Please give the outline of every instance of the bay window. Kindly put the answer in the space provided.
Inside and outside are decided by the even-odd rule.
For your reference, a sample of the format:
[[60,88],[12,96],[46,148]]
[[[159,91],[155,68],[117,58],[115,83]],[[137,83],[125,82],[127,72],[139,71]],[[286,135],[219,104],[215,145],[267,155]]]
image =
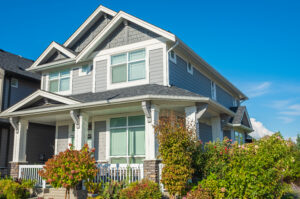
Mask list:
[[70,69],[65,69],[67,70],[58,71],[49,73],[49,91],[52,92],[62,92],[69,91],[70,89]]
[[132,81],[144,79],[146,78],[146,54],[145,49],[141,49],[139,50],[133,51],[116,55],[111,56],[111,82],[112,84]]
[[110,118],[110,149],[111,163],[142,163],[142,161],[145,157],[145,119],[144,114],[140,116],[134,116],[114,118]]

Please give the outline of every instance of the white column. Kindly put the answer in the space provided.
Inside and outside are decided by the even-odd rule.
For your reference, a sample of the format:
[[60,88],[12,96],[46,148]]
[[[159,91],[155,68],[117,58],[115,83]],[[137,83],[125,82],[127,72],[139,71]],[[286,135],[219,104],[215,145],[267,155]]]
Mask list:
[[186,121],[186,125],[194,130],[195,136],[198,137],[199,135],[199,122],[197,118],[197,106],[193,106],[189,107],[186,107],[185,109]]
[[79,122],[78,126],[75,125],[74,142],[75,142],[74,145],[75,150],[79,150],[87,143],[88,129],[88,115],[85,113],[80,113],[78,120],[79,119],[78,123]]
[[159,117],[159,107],[155,105],[151,105],[151,122],[148,122],[147,118],[146,120],[146,134],[145,138],[146,156],[146,160],[155,160],[158,150],[158,144],[155,137],[155,129],[154,127],[157,123],[158,125]]
[[20,120],[18,124],[18,129],[15,129],[14,133],[14,137],[13,154],[13,162],[26,162],[26,145],[27,139],[28,121],[26,120]]
[[221,122],[220,117],[213,117],[212,119],[211,117],[212,133],[213,141],[216,141],[218,139],[222,141],[223,139],[223,133],[221,127]]

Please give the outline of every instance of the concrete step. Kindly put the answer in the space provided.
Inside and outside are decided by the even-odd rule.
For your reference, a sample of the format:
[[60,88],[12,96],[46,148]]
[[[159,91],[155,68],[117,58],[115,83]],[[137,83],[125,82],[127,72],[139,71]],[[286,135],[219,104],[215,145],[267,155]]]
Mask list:
[[[36,195],[37,197],[41,197],[45,199],[65,199],[65,193],[66,189],[62,188],[57,189],[55,188],[49,188],[41,189],[42,188],[35,190]],[[87,192],[84,190],[70,190],[70,199],[86,199],[87,195]]]

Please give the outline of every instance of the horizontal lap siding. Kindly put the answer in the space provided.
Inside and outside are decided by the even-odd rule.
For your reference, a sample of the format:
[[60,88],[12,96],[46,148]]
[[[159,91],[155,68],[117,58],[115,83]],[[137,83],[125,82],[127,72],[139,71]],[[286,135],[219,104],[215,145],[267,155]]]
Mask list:
[[150,50],[149,55],[149,61],[150,83],[153,84],[158,84],[163,85],[163,50],[161,47],[160,49]]
[[57,153],[65,151],[68,147],[68,127],[67,125],[65,126],[58,126],[57,143]]
[[96,64],[95,73],[96,71],[95,78],[95,88],[96,92],[98,92],[105,91],[107,88],[107,60],[100,60],[102,61],[97,61]]
[[199,139],[204,143],[206,143],[213,140],[212,135],[212,127],[204,123],[199,123]]
[[187,72],[187,64],[181,57],[177,56],[177,64],[176,64],[171,61],[169,61],[170,72],[170,84],[196,93],[205,96],[210,97],[211,95],[211,81],[197,70],[194,67],[194,70],[193,75]]
[[223,89],[216,85],[217,101],[224,106],[228,108],[232,107],[233,105],[233,100],[234,100],[233,96],[232,96],[224,90]]
[[79,70],[81,70],[81,68],[78,68],[73,70],[73,77],[72,94],[78,94],[83,93],[92,92],[93,82],[93,76],[94,68],[91,73],[92,74],[81,76],[79,76]]
[[99,122],[95,122],[94,142],[94,146],[96,150],[95,152],[95,156],[96,160],[105,160],[106,158],[106,121],[101,121]]

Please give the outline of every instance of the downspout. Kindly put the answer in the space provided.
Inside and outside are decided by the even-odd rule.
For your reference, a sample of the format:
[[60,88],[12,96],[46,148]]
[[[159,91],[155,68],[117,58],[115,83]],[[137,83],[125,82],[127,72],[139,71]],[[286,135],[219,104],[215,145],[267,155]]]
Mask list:
[[177,39],[175,43],[170,49],[167,50],[166,58],[167,56],[167,61],[166,74],[167,82],[167,86],[170,87],[169,74],[169,52],[176,48],[176,47],[179,43],[179,42]]

